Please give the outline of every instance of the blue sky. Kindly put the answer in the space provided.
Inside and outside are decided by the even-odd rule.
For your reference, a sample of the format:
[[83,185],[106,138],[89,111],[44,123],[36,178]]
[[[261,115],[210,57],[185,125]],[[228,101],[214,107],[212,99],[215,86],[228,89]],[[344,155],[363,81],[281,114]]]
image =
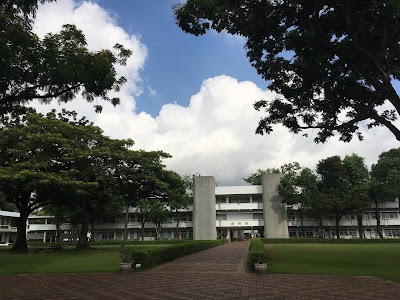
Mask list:
[[164,0],[97,0],[98,4],[116,16],[117,23],[130,33],[139,35],[141,42],[147,46],[149,53],[142,75],[146,84],[156,91],[156,95],[151,96],[147,87],[143,94],[137,98],[137,110],[145,111],[155,117],[164,103],[176,102],[187,106],[190,96],[198,90],[204,79],[224,74],[236,78],[241,81],[250,80],[262,88],[266,88],[266,83],[249,64],[245,53],[243,39],[215,33],[211,33],[198,37],[183,32],[175,23],[174,15],[171,6],[178,1]]
[[122,103],[115,108],[105,102],[102,114],[95,114],[92,103],[88,103],[79,96],[72,102],[60,105],[55,101],[48,105],[36,104],[37,109],[42,112],[63,107],[86,117],[104,130],[105,134],[114,138],[132,138],[135,142],[134,149],[164,150],[173,156],[165,161],[167,167],[181,174],[213,175],[221,185],[244,184],[242,179],[258,169],[277,167],[295,161],[306,167],[314,168],[318,161],[334,155],[344,156],[356,153],[364,157],[368,167],[376,162],[380,153],[399,145],[387,128],[381,127],[368,130],[362,127],[365,139],[361,142],[355,139],[349,143],[341,143],[336,136],[324,144],[314,144],[313,139],[315,132],[309,131],[309,138],[293,134],[279,124],[273,126],[274,132],[266,136],[255,135],[255,130],[262,113],[254,110],[253,103],[259,99],[272,100],[276,95],[266,90],[266,84],[248,62],[241,38],[210,32],[199,38],[185,33],[176,25],[171,7],[175,0],[99,0],[93,1],[71,0],[59,0],[40,6],[34,26],[35,31],[40,38],[49,32],[58,32],[64,23],[74,24],[84,32],[90,50],[111,49],[115,43],[120,43],[134,52],[125,67],[117,67],[118,75],[126,76],[127,82],[116,96],[120,97]]

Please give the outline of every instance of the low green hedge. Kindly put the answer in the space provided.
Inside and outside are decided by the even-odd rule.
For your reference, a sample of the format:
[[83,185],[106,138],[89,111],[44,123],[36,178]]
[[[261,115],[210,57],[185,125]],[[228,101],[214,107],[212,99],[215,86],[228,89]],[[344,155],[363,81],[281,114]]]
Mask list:
[[208,249],[224,244],[227,240],[213,240],[211,241],[193,241],[181,243],[167,247],[153,249],[141,250],[133,250],[132,255],[134,265],[135,264],[141,264],[142,269],[146,269],[175,259],[181,257],[199,252]]
[[[190,240],[186,240],[182,239],[183,240],[167,240],[145,241],[136,240],[128,241],[121,240],[99,241],[93,241],[87,243],[91,246],[117,245],[137,245],[160,244],[179,244],[184,243],[189,241]],[[54,245],[70,246],[74,246],[78,243],[76,242],[50,242],[28,241],[28,245],[32,246],[33,247],[48,247]]]
[[266,254],[263,243],[263,240],[255,238],[254,238],[252,239],[251,240],[250,247],[248,257],[248,270],[253,271],[254,269],[254,263],[266,263]]
[[400,243],[400,239],[391,238],[375,239],[331,239],[311,238],[273,238],[269,239],[261,239],[263,243],[273,244],[282,243],[280,244],[295,243],[328,243],[349,244],[372,243]]

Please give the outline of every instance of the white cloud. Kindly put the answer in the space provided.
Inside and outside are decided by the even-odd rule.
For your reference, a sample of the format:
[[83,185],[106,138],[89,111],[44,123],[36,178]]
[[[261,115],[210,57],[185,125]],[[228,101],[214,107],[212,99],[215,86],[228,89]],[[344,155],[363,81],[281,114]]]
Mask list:
[[[264,136],[255,135],[255,129],[262,113],[253,110],[253,102],[262,99],[272,99],[274,95],[270,92],[262,90],[250,81],[239,82],[235,79],[224,75],[205,80],[197,93],[192,96],[187,107],[172,103],[164,105],[155,119],[145,112],[135,112],[135,96],[142,92],[140,72],[143,67],[147,54],[147,49],[135,35],[130,35],[123,29],[117,25],[113,17],[95,3],[85,2],[78,5],[73,0],[64,0],[56,3],[46,4],[40,7],[35,25],[36,32],[42,36],[49,31],[56,31],[65,23],[74,23],[85,32],[90,49],[110,48],[117,42],[131,48],[134,52],[126,67],[117,69],[120,75],[124,74],[128,78],[128,82],[119,94],[122,103],[115,108],[106,103],[101,114],[95,114],[92,106],[80,98],[62,106],[78,111],[80,115],[85,115],[103,129],[107,135],[117,138],[131,138],[136,142],[135,149],[164,150],[174,156],[166,161],[168,167],[182,174],[189,173],[199,173],[203,175],[213,175],[220,184],[243,184],[241,178],[260,168],[278,167],[285,163],[296,161],[305,166],[314,167],[318,160],[334,155],[344,156],[353,152],[365,157],[368,164],[376,163],[379,153],[398,146],[394,136],[385,128],[378,128],[365,132],[365,139],[362,143],[356,140],[346,144],[334,138],[325,144],[316,145],[311,138],[291,134],[281,126],[274,126],[274,133]],[[59,107],[56,102],[48,106],[37,105],[41,111]],[[150,94],[152,89],[148,86]]]
[[149,85],[148,87],[149,95],[152,96],[153,96],[157,95],[157,91],[154,89]]

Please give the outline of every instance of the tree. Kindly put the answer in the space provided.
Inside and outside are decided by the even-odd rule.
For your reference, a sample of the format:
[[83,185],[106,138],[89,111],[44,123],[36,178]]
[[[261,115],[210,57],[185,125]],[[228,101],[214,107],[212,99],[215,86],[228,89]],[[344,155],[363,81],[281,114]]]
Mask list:
[[376,229],[378,234],[380,238],[384,238],[383,237],[381,226],[380,217],[379,205],[385,197],[383,196],[384,194],[383,185],[377,180],[373,177],[371,177],[370,180],[368,194],[369,198],[374,202],[375,215],[376,221]]
[[369,174],[368,169],[364,162],[364,158],[361,157],[356,154],[348,155],[343,159],[343,164],[345,168],[346,172],[346,179],[348,184],[347,195],[350,199],[351,210],[349,212],[356,213],[360,239],[364,238],[363,221],[363,212],[369,207],[370,199],[368,195],[369,185]]
[[167,171],[166,180],[168,184],[167,192],[168,202],[169,208],[172,214],[176,216],[176,223],[175,238],[180,240],[179,230],[179,226],[181,219],[180,215],[180,211],[185,209],[188,207],[190,198],[186,190],[189,189],[192,182],[191,180],[186,180],[189,178],[185,176],[182,177],[175,172],[171,171]]
[[26,222],[30,213],[42,207],[49,205],[65,207],[71,210],[79,211],[81,228],[77,249],[83,249],[88,247],[86,239],[90,215],[101,215],[114,213],[121,210],[121,199],[115,190],[114,167],[114,161],[113,153],[117,153],[133,144],[131,140],[113,140],[104,136],[101,129],[94,126],[84,118],[78,120],[75,112],[68,112],[64,110],[58,114],[53,111],[44,116],[35,112],[31,109],[27,109],[25,114],[13,112],[9,115],[0,115],[3,126],[0,130],[0,190],[4,195],[6,201],[16,205],[20,213],[17,228],[17,240],[12,249],[14,251],[27,252],[26,235]]
[[344,164],[339,156],[332,156],[320,161],[317,165],[317,172],[321,177],[319,189],[321,193],[321,197],[323,200],[319,205],[323,204],[322,209],[326,211],[329,214],[333,214],[335,219],[336,236],[338,240],[340,236],[339,224],[342,217],[349,212],[350,209],[349,198],[347,193],[348,189],[348,184],[346,180],[346,170]]
[[255,133],[261,134],[273,132],[272,124],[280,123],[294,133],[299,133],[306,129],[318,129],[316,142],[324,142],[336,132],[340,133],[340,139],[348,143],[355,135],[362,139],[360,124],[364,124],[371,128],[375,126],[386,126],[400,141],[400,131],[394,122],[400,111],[400,98],[393,85],[393,81],[400,79],[400,47],[400,3],[396,0],[337,1],[317,0],[304,1],[300,0],[277,1],[241,0],[216,1],[189,0],[182,4],[177,4],[173,8],[178,26],[184,31],[196,35],[201,35],[212,29],[219,32],[223,31],[244,37],[246,41],[245,47],[250,63],[268,83],[268,88],[278,94],[274,101],[260,100],[254,105],[257,110],[266,110],[266,116],[260,120]]
[[289,205],[293,205],[300,215],[301,229],[305,238],[305,229],[303,220],[305,216],[309,211],[315,201],[312,201],[317,198],[319,194],[318,191],[318,184],[317,177],[310,168],[304,168],[293,172],[286,173],[283,177],[278,187],[279,194],[282,198],[283,202],[287,203]]
[[162,163],[162,159],[172,157],[168,154],[161,151],[154,151],[148,152],[141,150],[139,151],[125,151],[119,155],[119,161],[116,167],[115,175],[119,193],[123,199],[125,208],[125,221],[123,238],[127,241],[128,237],[129,207],[131,206],[135,207],[139,200],[148,198],[158,196],[163,188],[164,184],[160,179],[161,175],[165,166]]
[[259,169],[254,173],[251,174],[247,177],[242,179],[245,181],[245,182],[251,185],[261,185],[262,183],[262,176],[265,174],[269,174],[280,173],[280,170],[277,168],[268,168],[264,170],[260,169]]
[[141,238],[143,242],[145,235],[145,223],[149,221],[151,217],[150,211],[151,213],[150,203],[148,199],[140,199],[135,207],[136,209],[136,214],[138,217],[139,221],[141,224]]
[[68,158],[69,151],[75,146],[74,139],[67,135],[72,126],[54,118],[54,112],[45,117],[30,110],[25,115],[10,114],[12,116],[0,116],[3,127],[0,130],[0,189],[4,196],[6,201],[15,205],[20,213],[17,226],[17,239],[11,250],[21,252],[27,252],[26,233],[26,222],[30,213],[59,199],[65,199],[63,195],[67,194],[69,190],[86,189],[93,184],[75,179],[76,169],[64,169],[65,162]]
[[[108,94],[113,90],[118,91],[126,79],[122,77],[117,78],[115,64],[125,65],[127,58],[131,55],[131,51],[126,49],[121,44],[116,44],[113,51],[103,49],[99,51],[88,51],[84,34],[73,25],[64,25],[59,33],[46,35],[42,40],[32,32],[32,23],[39,3],[49,2],[53,0],[38,0],[18,1],[4,0],[0,5],[0,59],[1,63],[0,74],[0,114],[35,99],[47,103],[54,99],[63,102],[72,101],[79,92],[89,102],[99,99],[111,102],[115,106],[121,101],[116,97],[110,98]],[[96,102],[95,109],[99,113],[103,107]]]
[[372,166],[371,174],[378,182],[382,184],[383,193],[382,197],[399,198],[400,196],[400,148],[396,148],[385,152],[382,152],[379,156],[378,162]]
[[156,231],[156,240],[160,240],[162,228],[162,225],[167,219],[171,214],[171,210],[167,207],[167,203],[161,199],[150,199],[149,213],[151,221],[154,223]]
[[375,215],[377,222],[377,231],[381,238],[383,238],[380,222],[380,216],[379,205],[383,200],[392,198],[399,198],[400,194],[400,148],[396,148],[382,153],[379,156],[378,162],[371,167],[371,178],[369,194],[375,205]]

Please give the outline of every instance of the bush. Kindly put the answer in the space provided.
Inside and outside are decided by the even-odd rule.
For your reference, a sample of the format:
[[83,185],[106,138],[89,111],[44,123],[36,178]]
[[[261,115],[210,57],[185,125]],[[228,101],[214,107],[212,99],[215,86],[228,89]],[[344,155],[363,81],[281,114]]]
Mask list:
[[120,252],[120,256],[122,263],[132,263],[133,259],[133,253],[132,249],[129,248],[122,245],[119,251]]
[[400,239],[389,238],[379,239],[332,239],[310,238],[273,238],[271,239],[262,239],[263,244],[264,243],[273,244],[282,243],[280,244],[295,243],[316,243],[320,244],[325,243],[345,244],[380,243],[400,243]]
[[175,259],[181,257],[199,252],[208,249],[221,245],[227,241],[224,240],[214,240],[210,241],[195,241],[180,243],[167,247],[153,249],[143,250],[134,250],[132,253],[133,263],[137,264],[141,264],[142,268],[145,269],[150,268],[155,266]]
[[264,247],[263,242],[261,239],[257,239],[253,238],[254,239],[251,239],[249,252],[248,259],[248,270],[254,270],[254,264],[257,263],[266,263],[266,253]]

